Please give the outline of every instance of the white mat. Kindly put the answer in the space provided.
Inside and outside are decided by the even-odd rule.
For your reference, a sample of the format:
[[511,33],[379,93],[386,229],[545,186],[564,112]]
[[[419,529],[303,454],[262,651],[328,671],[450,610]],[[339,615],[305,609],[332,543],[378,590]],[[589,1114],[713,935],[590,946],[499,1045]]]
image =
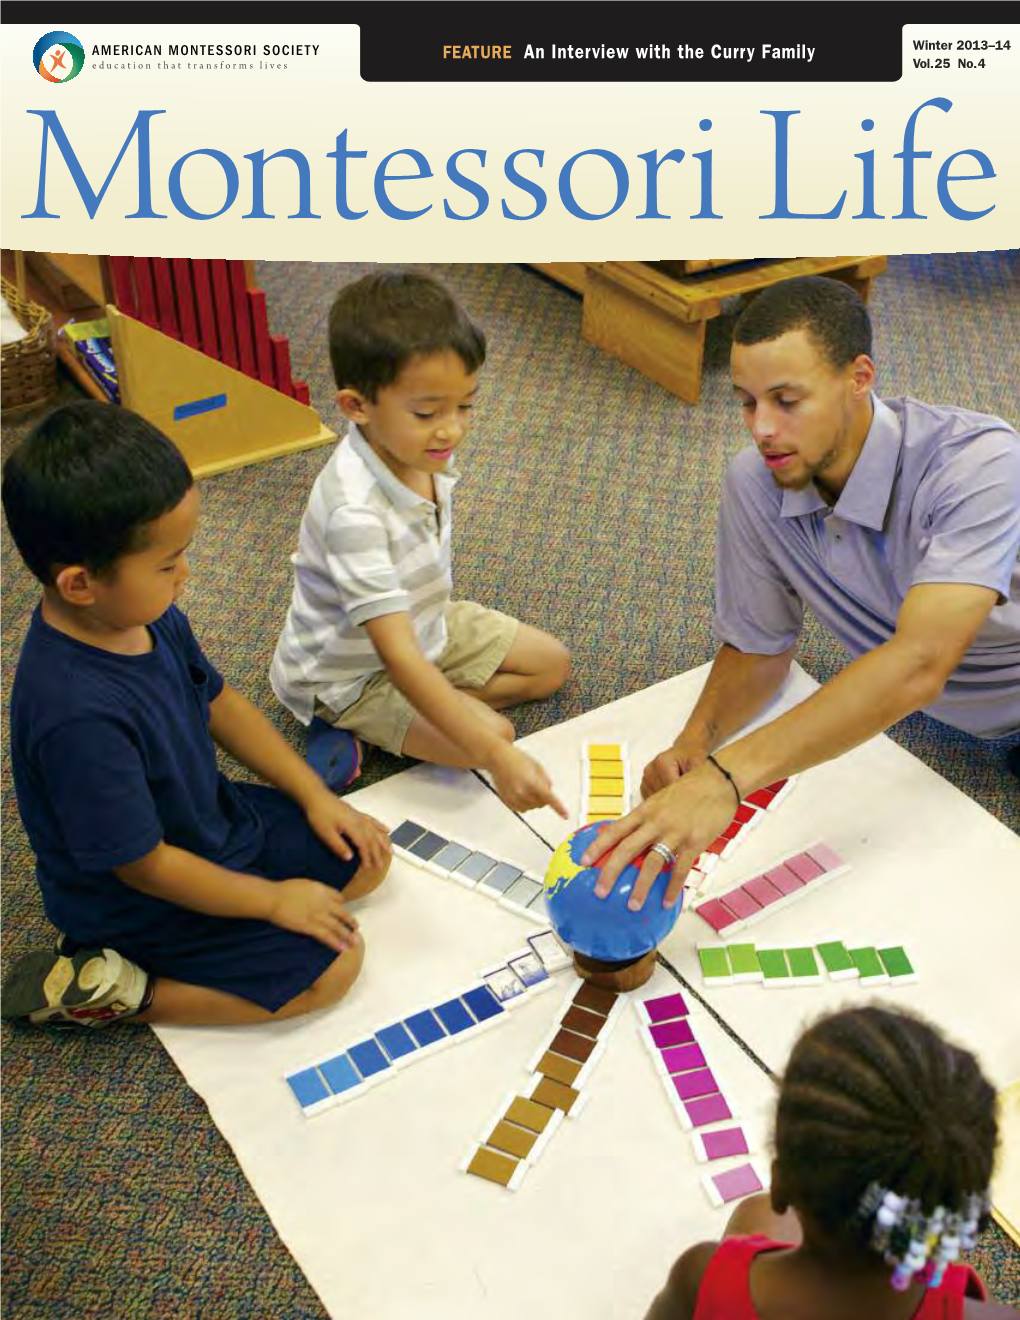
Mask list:
[[[680,1130],[639,1040],[632,1010],[626,1009],[590,1082],[591,1098],[580,1119],[565,1121],[516,1194],[459,1173],[457,1167],[508,1092],[525,1085],[523,1066],[552,1027],[573,973],[561,972],[556,985],[480,1036],[422,1061],[355,1101],[309,1120],[300,1115],[282,1073],[325,1056],[446,991],[464,989],[480,968],[513,952],[536,927],[483,897],[396,861],[387,885],[359,907],[368,949],[365,971],[346,1002],[314,1019],[254,1029],[158,1029],[159,1036],[192,1087],[203,1097],[275,1226],[334,1320],[519,1320],[523,1314],[584,1315],[593,1320],[640,1314],[664,1280],[673,1258],[692,1241],[717,1235],[726,1216],[710,1207],[701,1189],[688,1135]],[[356,804],[393,826],[408,816],[543,873],[549,851],[472,776],[420,767],[353,795]],[[771,1084],[728,1037],[694,1008],[695,1031],[731,1098],[761,1121],[771,1101]],[[661,971],[642,996],[676,987]]]
[[[482,967],[511,953],[537,928],[486,899],[396,861],[389,881],[359,912],[369,949],[364,974],[345,1003],[315,1019],[248,1030],[158,1029],[159,1036],[222,1130],[280,1234],[335,1320],[468,1320],[520,1320],[522,1313],[586,1315],[591,1320],[641,1314],[680,1249],[719,1232],[725,1215],[707,1205],[688,1141],[666,1103],[627,1010],[591,1082],[591,1101],[579,1120],[565,1122],[518,1192],[511,1194],[456,1171],[508,1092],[524,1087],[523,1065],[550,1030],[572,972],[487,1033],[427,1059],[354,1102],[306,1121],[282,1080],[283,1072],[322,1058],[444,992],[462,990]],[[918,965],[922,982],[884,998],[920,1009],[974,1048],[1000,1084],[1020,1075],[1019,975],[1013,951],[1020,922],[1020,840],[947,783],[884,737],[802,777],[793,795],[712,876],[720,891],[820,837],[852,861],[854,872],[748,932],[759,943],[835,937],[900,940]],[[550,851],[471,775],[419,767],[352,796],[392,827],[407,817],[542,874]],[[573,812],[580,806],[579,746],[584,737],[627,739],[635,773],[675,735],[704,681],[706,666],[525,740]],[[777,1071],[804,1021],[826,1008],[868,997],[858,986],[828,984],[808,990],[720,989],[707,996],[721,1015]],[[694,1006],[696,1032],[732,1098],[761,1125],[772,1101],[771,1084],[729,1038]],[[712,936],[702,921],[684,915],[663,950],[702,991],[692,945]],[[552,812],[532,812],[529,821],[554,846],[569,830]],[[796,670],[774,711],[805,697],[815,684]],[[642,996],[675,986],[661,970]]]

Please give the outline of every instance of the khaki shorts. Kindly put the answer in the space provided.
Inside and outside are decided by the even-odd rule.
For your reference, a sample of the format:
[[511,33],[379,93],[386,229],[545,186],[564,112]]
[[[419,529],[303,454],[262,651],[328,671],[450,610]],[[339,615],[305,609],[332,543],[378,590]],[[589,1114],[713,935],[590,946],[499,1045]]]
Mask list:
[[[466,600],[448,603],[445,614],[448,639],[446,649],[435,663],[454,688],[469,690],[483,687],[497,671],[508,653],[517,633],[518,621],[506,614]],[[401,754],[408,730],[417,713],[412,705],[393,685],[385,669],[369,679],[356,701],[339,713],[317,701],[315,713],[326,722],[349,731],[364,741],[395,755]]]

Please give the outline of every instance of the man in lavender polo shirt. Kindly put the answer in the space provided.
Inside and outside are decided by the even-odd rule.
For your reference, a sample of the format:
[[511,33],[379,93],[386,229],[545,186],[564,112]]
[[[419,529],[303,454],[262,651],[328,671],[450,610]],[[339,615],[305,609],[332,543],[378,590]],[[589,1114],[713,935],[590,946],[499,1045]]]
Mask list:
[[[960,409],[927,405],[910,398],[876,400],[869,316],[856,292],[836,280],[810,276],[777,285],[759,295],[736,323],[731,361],[734,388],[755,446],[739,454],[729,467],[720,508],[716,557],[716,630],[721,646],[700,700],[673,744],[644,769],[643,805],[601,835],[597,852],[616,846],[599,886],[606,893],[629,858],[656,844],[634,889],[630,906],[639,906],[665,859],[678,858],[665,901],[675,901],[690,863],[729,823],[737,801],[760,787],[839,755],[919,709],[978,737],[995,738],[1020,731],[1020,435],[1002,419]],[[848,650],[852,662],[801,705],[712,755],[713,751],[749,723],[778,691],[793,659],[806,605]]]

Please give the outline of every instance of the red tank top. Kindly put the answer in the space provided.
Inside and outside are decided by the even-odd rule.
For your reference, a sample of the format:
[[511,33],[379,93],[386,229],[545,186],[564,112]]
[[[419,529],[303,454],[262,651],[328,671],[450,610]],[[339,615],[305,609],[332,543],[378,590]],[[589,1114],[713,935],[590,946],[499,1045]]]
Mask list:
[[[694,1320],[759,1320],[752,1301],[749,1284],[750,1269],[758,1253],[790,1246],[758,1235],[725,1238],[710,1260],[699,1288]],[[964,1296],[982,1299],[986,1296],[980,1277],[968,1265],[949,1265],[940,1288],[927,1290],[912,1320],[962,1320]]]

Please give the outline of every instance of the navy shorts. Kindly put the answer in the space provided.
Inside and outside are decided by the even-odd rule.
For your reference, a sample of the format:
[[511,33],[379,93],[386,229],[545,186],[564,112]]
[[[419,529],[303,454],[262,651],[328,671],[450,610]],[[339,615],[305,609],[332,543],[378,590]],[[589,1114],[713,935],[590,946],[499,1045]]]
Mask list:
[[[309,988],[338,957],[336,952],[312,937],[288,931],[260,920],[211,916],[168,904],[167,922],[149,936],[116,942],[116,950],[152,974],[237,995],[273,1013]],[[264,849],[243,871],[273,880],[301,877],[316,879],[342,892],[359,867],[358,856],[345,862],[316,837],[299,805],[276,789],[258,785],[236,784],[265,824]]]

